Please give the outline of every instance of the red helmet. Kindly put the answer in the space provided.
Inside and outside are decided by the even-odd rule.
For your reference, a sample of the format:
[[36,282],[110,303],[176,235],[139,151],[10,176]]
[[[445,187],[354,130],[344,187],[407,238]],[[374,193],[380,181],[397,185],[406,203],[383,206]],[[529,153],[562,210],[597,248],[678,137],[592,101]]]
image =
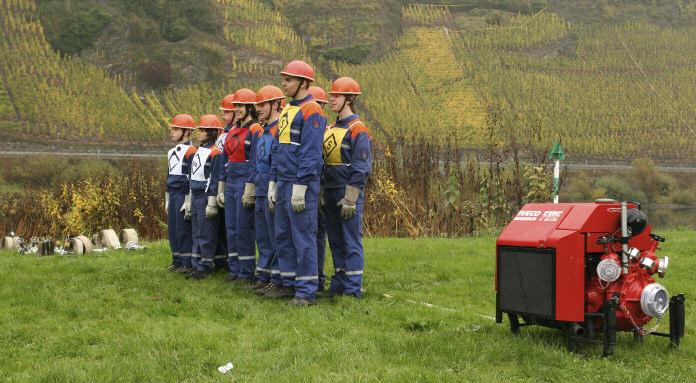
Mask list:
[[303,61],[299,60],[295,60],[288,63],[285,67],[280,73],[282,75],[301,78],[308,80],[311,82],[315,81],[314,76],[314,71],[310,65]]
[[186,129],[196,129],[196,123],[194,119],[191,115],[185,114],[178,114],[173,117],[169,126],[172,127]]
[[243,88],[238,90],[234,93],[235,98],[233,104],[242,104],[247,105],[245,104],[256,105],[256,93],[252,90],[247,88]]
[[228,95],[223,98],[220,104],[220,110],[225,111],[233,111],[234,109],[234,105],[235,95],[234,93]]
[[326,93],[321,87],[317,86],[310,86],[307,91],[310,95],[312,95],[314,100],[319,103],[327,104],[328,102],[328,98]]
[[331,91],[328,93],[333,94],[356,95],[361,95],[361,89],[359,84],[353,79],[349,77],[341,77],[333,82]]
[[258,90],[256,94],[256,103],[261,103],[278,99],[284,99],[284,96],[282,92],[278,87],[270,85],[266,85]]
[[198,126],[199,129],[218,129],[222,130],[224,129],[221,121],[217,115],[208,114],[206,115],[201,115],[200,122]]

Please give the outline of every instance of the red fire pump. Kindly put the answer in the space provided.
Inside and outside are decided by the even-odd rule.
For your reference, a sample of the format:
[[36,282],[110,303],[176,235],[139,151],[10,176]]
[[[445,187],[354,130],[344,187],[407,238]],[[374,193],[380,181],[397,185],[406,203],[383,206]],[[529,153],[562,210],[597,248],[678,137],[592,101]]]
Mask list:
[[[560,329],[567,333],[569,350],[576,351],[578,342],[604,343],[604,357],[613,353],[617,331],[633,332],[636,341],[641,341],[645,335],[668,336],[672,346],[678,346],[684,334],[684,293],[670,298],[665,287],[655,281],[654,274],[664,278],[668,265],[668,256],[660,259],[655,253],[664,238],[651,233],[651,228],[637,203],[619,203],[612,200],[601,200],[594,203],[538,203],[525,205],[501,233],[496,242],[496,323],[502,323],[503,312],[509,316],[511,332],[518,333],[521,326],[538,325]],[[669,309],[669,333],[658,333],[656,329],[662,318]],[[646,327],[654,318],[654,325]]]

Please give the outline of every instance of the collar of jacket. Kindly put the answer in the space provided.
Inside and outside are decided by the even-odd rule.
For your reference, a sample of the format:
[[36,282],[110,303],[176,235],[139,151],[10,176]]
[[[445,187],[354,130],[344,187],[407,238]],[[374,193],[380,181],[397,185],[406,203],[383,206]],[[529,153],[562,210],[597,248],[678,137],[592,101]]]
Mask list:
[[298,106],[313,99],[311,95],[309,93],[305,98],[297,100],[294,100],[294,99],[290,101],[290,105],[297,106]]
[[256,123],[257,123],[257,121],[253,119],[249,121],[241,127],[244,128],[248,128],[252,125]]
[[279,120],[277,119],[275,119],[275,120],[269,123],[264,126],[264,132],[268,132],[273,126],[277,125],[277,124]]
[[358,118],[359,117],[357,114],[353,114],[351,115],[346,117],[342,119],[340,119],[337,117],[335,125],[340,126],[345,126],[352,121]]

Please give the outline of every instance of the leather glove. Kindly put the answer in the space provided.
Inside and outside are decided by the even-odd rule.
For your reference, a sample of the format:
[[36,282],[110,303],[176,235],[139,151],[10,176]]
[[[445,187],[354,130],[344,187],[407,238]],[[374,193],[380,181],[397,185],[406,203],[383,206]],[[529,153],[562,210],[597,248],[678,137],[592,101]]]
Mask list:
[[245,183],[244,193],[243,194],[242,199],[242,203],[243,207],[248,209],[253,208],[254,208],[255,204],[255,184],[253,183]]
[[267,197],[270,211],[274,212],[275,208],[275,204],[277,200],[276,193],[277,193],[277,189],[276,182],[272,181],[269,181]]
[[208,196],[208,202],[205,211],[206,218],[211,219],[217,216],[218,212],[217,198],[214,196]]
[[224,197],[226,183],[223,181],[219,181],[218,184],[216,202],[219,207],[224,207],[225,201],[225,195]]
[[355,215],[357,206],[357,200],[360,193],[361,189],[347,184],[344,197],[339,201],[337,205],[341,207],[341,217],[346,220],[350,219]]
[[306,185],[294,184],[292,190],[291,202],[292,208],[295,212],[300,212],[304,211],[306,207],[305,198],[307,187]]
[[165,194],[165,211],[168,215],[169,199],[169,194],[167,191]]
[[184,212],[184,217],[187,221],[191,219],[191,195],[189,194],[185,196],[185,200],[180,210],[180,212]]

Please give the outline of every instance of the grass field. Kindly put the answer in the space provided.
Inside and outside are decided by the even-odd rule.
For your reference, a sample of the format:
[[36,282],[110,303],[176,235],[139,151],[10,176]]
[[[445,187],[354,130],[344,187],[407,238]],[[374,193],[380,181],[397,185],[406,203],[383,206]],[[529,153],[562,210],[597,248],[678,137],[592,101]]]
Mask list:
[[[671,257],[671,268],[663,282],[671,293],[687,293],[687,330],[681,349],[671,350],[665,338],[650,338],[642,345],[633,344],[631,334],[620,333],[615,356],[602,360],[599,348],[586,346],[579,355],[567,353],[561,333],[545,328],[525,328],[519,336],[510,335],[507,324],[494,324],[494,238],[430,239],[366,239],[366,295],[362,301],[345,298],[326,300],[310,308],[291,308],[284,302],[259,299],[237,285],[225,284],[223,272],[205,281],[191,281],[164,271],[168,261],[168,246],[163,243],[151,244],[147,252],[114,252],[78,257],[39,257],[0,252],[0,381],[92,382],[99,381],[157,382],[258,381],[533,381],[692,381],[696,374],[694,332],[696,326],[691,301],[696,295],[695,255],[696,233],[688,230],[663,233],[668,238],[662,253]],[[232,360],[235,369],[225,375],[218,373],[217,367]],[[659,330],[667,330],[666,320]]]

